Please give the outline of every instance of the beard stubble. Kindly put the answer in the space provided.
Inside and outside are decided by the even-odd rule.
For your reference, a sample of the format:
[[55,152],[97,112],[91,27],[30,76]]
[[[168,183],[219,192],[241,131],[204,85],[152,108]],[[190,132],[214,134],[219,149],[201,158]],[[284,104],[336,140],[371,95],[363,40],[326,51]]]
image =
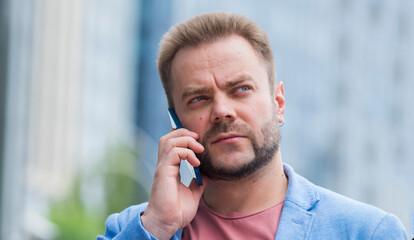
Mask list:
[[[205,148],[204,152],[196,155],[201,160],[200,171],[210,178],[216,180],[233,181],[245,178],[251,175],[268,164],[273,158],[277,151],[279,150],[280,136],[279,130],[276,118],[274,116],[272,119],[264,124],[260,131],[262,138],[260,143],[254,134],[247,124],[244,124],[232,122],[223,122],[213,125],[211,129],[207,131],[201,142]],[[233,132],[242,134],[248,138],[251,142],[254,154],[253,158],[238,166],[228,167],[224,167],[216,166],[213,162],[210,150],[208,147],[209,140],[221,133],[226,133],[229,132]]]

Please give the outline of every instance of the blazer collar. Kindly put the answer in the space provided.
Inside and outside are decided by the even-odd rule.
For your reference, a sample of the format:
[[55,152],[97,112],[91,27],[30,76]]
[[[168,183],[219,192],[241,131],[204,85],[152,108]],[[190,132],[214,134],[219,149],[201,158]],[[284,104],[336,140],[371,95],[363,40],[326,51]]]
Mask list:
[[285,197],[285,201],[288,201],[294,203],[305,210],[308,210],[314,206],[320,199],[318,189],[317,191],[316,186],[301,176],[295,173],[292,167],[284,162],[284,171],[289,180],[287,193]]
[[289,180],[287,193],[286,194],[283,208],[275,240],[290,239],[308,239],[314,218],[314,213],[308,211],[313,208],[320,200],[319,193],[315,185],[311,183],[307,180],[294,172],[293,168],[286,164],[284,164],[284,171]]

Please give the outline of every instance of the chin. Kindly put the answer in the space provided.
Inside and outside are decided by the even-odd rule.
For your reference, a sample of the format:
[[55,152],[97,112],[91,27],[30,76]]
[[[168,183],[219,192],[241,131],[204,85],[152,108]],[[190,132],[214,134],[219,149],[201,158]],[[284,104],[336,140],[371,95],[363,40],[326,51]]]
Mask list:
[[254,161],[254,154],[252,153],[243,153],[237,152],[239,153],[225,154],[221,154],[220,157],[215,158],[213,155],[213,159],[212,164],[215,167],[230,169],[238,168],[243,166],[253,161]]

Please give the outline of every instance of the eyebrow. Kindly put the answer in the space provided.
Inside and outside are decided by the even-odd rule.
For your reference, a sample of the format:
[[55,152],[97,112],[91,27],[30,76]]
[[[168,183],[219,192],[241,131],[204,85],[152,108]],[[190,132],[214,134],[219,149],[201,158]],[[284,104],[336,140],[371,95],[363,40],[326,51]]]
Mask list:
[[[189,88],[185,89],[182,95],[181,99],[184,100],[188,97],[194,95],[203,94],[207,94],[212,92],[211,88],[205,87],[187,87]],[[253,78],[249,75],[245,74],[242,74],[225,83],[225,88],[230,88],[240,84],[240,83],[247,82],[253,82],[256,87],[256,84]]]
[[182,100],[185,100],[188,96],[202,94],[206,94],[211,92],[211,89],[206,87],[190,87],[186,89],[185,89],[182,95]]
[[240,84],[240,83],[247,82],[254,82],[254,80],[250,75],[246,74],[242,74],[231,80],[225,83],[225,87],[228,88],[230,88]]

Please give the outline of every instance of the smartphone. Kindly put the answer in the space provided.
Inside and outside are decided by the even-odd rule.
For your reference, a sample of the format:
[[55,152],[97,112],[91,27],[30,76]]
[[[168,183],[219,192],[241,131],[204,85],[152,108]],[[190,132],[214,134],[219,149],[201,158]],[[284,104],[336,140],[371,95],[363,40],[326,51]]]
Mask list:
[[[199,167],[193,167],[187,160],[183,160],[190,171],[190,172],[194,179],[195,178],[198,185],[203,185],[203,183],[200,172]],[[173,128],[177,129],[182,128],[182,126],[174,110],[170,108],[169,107],[168,112],[172,127]]]

